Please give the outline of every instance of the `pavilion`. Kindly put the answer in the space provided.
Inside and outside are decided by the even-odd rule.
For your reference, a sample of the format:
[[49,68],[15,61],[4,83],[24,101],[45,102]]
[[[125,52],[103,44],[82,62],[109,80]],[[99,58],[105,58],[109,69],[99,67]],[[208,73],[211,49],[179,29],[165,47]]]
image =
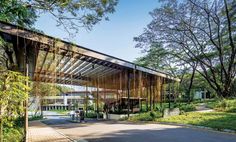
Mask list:
[[[157,102],[162,102],[169,94],[169,99],[171,94],[176,94],[173,85],[165,85],[180,81],[176,78],[175,78],[164,72],[155,70],[148,68],[139,66],[133,63],[108,55],[68,42],[46,35],[17,26],[4,22],[0,22],[0,35],[6,42],[12,43],[19,71],[30,77],[31,81],[35,81],[51,83],[75,85],[97,88],[98,93],[99,89],[115,90],[120,93],[116,98],[125,97],[129,98],[132,97],[146,98],[148,109],[152,110]],[[99,97],[97,92],[97,101],[99,101]],[[97,105],[97,111],[99,106]]]

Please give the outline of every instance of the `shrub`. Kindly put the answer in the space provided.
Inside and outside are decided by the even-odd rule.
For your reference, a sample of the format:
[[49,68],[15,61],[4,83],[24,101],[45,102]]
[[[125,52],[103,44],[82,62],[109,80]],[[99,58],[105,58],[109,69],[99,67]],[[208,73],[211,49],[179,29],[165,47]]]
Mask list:
[[8,127],[4,128],[4,137],[3,135],[4,140],[2,141],[10,142],[14,142],[12,141],[17,142],[21,142],[23,139],[23,128],[11,128]]
[[236,112],[236,99],[233,99],[229,100],[225,99],[221,101],[220,101],[216,104],[215,109],[218,111],[223,111],[232,112]]
[[33,115],[33,116],[29,118],[29,121],[39,120],[43,119],[43,116],[41,115]]
[[159,112],[152,111],[150,112],[141,113],[135,116],[130,117],[130,119],[128,120],[135,121],[152,121],[156,119],[157,118],[159,118],[163,115]]
[[[88,112],[87,115],[86,119],[87,118],[97,118],[97,113],[95,112]],[[99,118],[103,118],[103,114],[101,113],[99,113]]]
[[126,116],[124,117],[119,119],[119,121],[123,121],[128,120],[128,117]]
[[9,142],[21,142],[23,139],[24,134],[23,131],[23,118],[20,117],[12,121],[11,125],[5,124],[3,126],[3,141],[6,142],[4,141]]
[[180,106],[179,105],[179,109],[182,111],[186,112],[195,111],[196,110],[196,106],[193,104],[184,104]]

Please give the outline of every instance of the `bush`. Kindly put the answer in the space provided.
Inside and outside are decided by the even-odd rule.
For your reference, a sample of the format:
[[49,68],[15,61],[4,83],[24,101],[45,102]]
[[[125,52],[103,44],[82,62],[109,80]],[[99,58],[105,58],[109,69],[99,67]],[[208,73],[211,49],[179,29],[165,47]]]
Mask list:
[[23,118],[20,117],[16,119],[11,123],[13,125],[9,125],[5,124],[3,126],[3,141],[6,142],[4,141],[9,142],[20,142],[22,141],[24,136],[23,125]]
[[218,111],[223,111],[232,112],[236,112],[236,99],[231,99],[229,100],[225,99],[221,101],[220,101],[216,104],[215,109]]
[[196,109],[196,106],[193,104],[184,104],[179,106],[180,111],[188,112],[193,111],[197,110]]
[[157,118],[163,117],[161,116],[163,115],[159,112],[151,111],[150,112],[142,113],[135,116],[130,117],[130,119],[128,120],[135,121],[153,121]]
[[[86,119],[87,118],[97,118],[97,113],[95,112],[88,112],[87,115]],[[101,113],[99,113],[99,118],[103,118],[103,114]]]
[[41,115],[34,115],[31,117],[29,117],[29,121],[39,120],[43,119],[43,116]]
[[128,120],[128,117],[126,116],[124,117],[119,119],[119,121],[124,121]]
[[3,135],[4,140],[2,141],[11,142],[21,142],[23,139],[23,128],[11,128],[7,127],[5,128],[4,129],[4,137]]

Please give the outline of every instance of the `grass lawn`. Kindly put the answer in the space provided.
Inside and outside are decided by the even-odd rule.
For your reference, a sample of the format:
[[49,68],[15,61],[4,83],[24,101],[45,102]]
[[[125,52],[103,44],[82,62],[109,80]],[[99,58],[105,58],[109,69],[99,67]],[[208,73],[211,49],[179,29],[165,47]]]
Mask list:
[[235,130],[236,132],[236,113],[218,112],[201,113],[199,112],[190,112],[177,116],[175,116],[167,118],[159,118],[155,119],[155,121],[160,122],[168,122],[182,124],[189,124],[193,125],[210,127],[219,130],[224,129],[228,129]]
[[50,110],[59,114],[65,115],[69,115],[67,114],[71,111],[65,110]]
[[[165,122],[181,124],[188,124],[192,125],[203,126],[213,128],[218,130],[227,129],[233,130],[236,131],[236,98],[231,98],[233,99],[223,99],[225,100],[214,99],[201,101],[197,101],[193,102],[190,104],[183,103],[179,104],[177,104],[174,106],[180,108],[182,115],[174,116],[167,118],[162,118],[160,114],[161,113],[154,112],[150,113],[152,112],[140,113],[139,115],[129,118],[129,121],[142,121],[161,122]],[[196,110],[196,106],[200,103],[204,103],[210,108],[214,109],[216,111],[214,112],[203,113],[199,112],[190,112]],[[162,105],[166,106],[166,102]]]

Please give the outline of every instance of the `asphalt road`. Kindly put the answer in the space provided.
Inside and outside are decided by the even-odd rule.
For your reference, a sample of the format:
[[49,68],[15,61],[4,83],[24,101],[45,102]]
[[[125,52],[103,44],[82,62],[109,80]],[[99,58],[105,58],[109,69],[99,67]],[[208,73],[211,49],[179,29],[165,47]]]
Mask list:
[[86,123],[72,123],[66,120],[60,119],[51,119],[44,121],[44,123],[55,129],[59,132],[79,142],[236,142],[236,134],[231,134],[219,132],[211,131],[200,129],[184,128],[186,127],[168,125],[152,124],[136,124],[120,122],[104,121],[89,121]]

